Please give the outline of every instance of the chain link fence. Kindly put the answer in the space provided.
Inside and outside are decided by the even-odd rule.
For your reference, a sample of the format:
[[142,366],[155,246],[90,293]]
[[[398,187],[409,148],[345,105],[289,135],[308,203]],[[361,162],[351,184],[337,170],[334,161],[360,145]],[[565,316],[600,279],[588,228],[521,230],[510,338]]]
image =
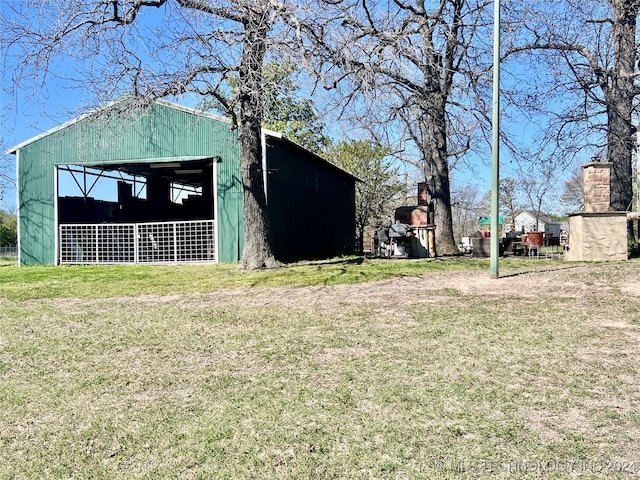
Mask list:
[[0,247],[0,257],[9,257],[13,258],[13,257],[17,258],[18,254],[18,250],[17,246],[11,246],[7,247]]

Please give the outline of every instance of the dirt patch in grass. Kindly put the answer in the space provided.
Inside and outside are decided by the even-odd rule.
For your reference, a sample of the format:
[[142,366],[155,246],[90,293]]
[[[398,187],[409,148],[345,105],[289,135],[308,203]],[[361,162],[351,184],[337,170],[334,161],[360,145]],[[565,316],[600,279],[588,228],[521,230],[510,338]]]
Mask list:
[[[394,305],[412,303],[430,303],[447,302],[457,295],[474,295],[501,298],[505,297],[526,298],[564,297],[567,301],[606,294],[640,294],[640,283],[628,279],[623,276],[616,279],[611,277],[610,268],[600,267],[606,272],[607,282],[585,282],[579,279],[586,271],[594,275],[594,266],[584,265],[533,268],[502,272],[500,278],[494,280],[486,271],[466,271],[434,272],[418,276],[407,276],[386,280],[355,284],[302,287],[245,287],[206,293],[179,295],[142,295],[132,299],[128,297],[116,298],[109,301],[132,301],[151,305],[180,303],[191,306],[222,305],[238,305],[258,307],[272,305],[308,308],[315,306],[333,307],[342,304],[361,304],[365,303]],[[60,299],[53,301],[69,305],[75,303],[86,304],[87,300]],[[97,304],[104,300],[96,300]]]
[[[359,284],[300,287],[243,287],[196,293],[89,299],[58,299],[0,302],[1,385],[0,478],[466,478],[629,478],[639,471],[640,438],[640,264],[545,265],[533,262],[523,267],[502,269],[500,279],[491,279],[488,271],[468,270],[441,271]],[[533,468],[542,465],[556,467],[555,473]],[[503,466],[522,468],[513,476]]]
[[280,307],[306,311],[339,309],[351,305],[378,305],[377,313],[390,319],[401,314],[400,305],[455,303],[458,296],[477,296],[487,300],[510,304],[517,310],[523,301],[536,301],[543,302],[547,299],[558,299],[571,306],[573,312],[585,312],[586,320],[608,328],[624,329],[631,342],[640,342],[640,319],[631,315],[627,318],[612,318],[607,310],[594,313],[594,303],[604,296],[615,297],[622,306],[631,298],[640,297],[640,279],[635,277],[635,268],[621,268],[625,264],[534,266],[525,269],[501,271],[500,278],[494,280],[487,271],[461,270],[429,273],[417,276],[407,276],[385,280],[354,284],[301,287],[245,287],[221,290],[209,293],[158,295],[146,295],[89,300],[85,299],[60,299],[27,301],[27,306],[48,303],[66,308],[69,313],[84,311],[90,303],[106,310],[119,310],[124,304],[137,309],[156,308],[164,305],[188,309],[230,306],[241,308],[260,308]]

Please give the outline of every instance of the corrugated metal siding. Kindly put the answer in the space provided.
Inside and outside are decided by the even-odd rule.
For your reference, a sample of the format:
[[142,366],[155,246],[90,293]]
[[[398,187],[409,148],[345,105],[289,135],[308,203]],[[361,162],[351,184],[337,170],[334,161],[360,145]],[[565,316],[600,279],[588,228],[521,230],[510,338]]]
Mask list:
[[167,157],[216,155],[225,149],[230,142],[229,135],[230,126],[223,122],[161,105],[152,105],[149,109],[125,112],[118,116],[104,114],[84,119],[35,142],[41,155],[49,157],[51,163],[86,164],[127,160],[140,160]]
[[236,132],[232,132],[233,142],[229,144],[226,153],[221,156],[222,161],[217,164],[217,192],[218,206],[219,262],[236,262],[240,260],[244,244],[244,222],[241,175],[239,161],[237,137]]
[[307,258],[323,258],[355,252],[355,179],[340,171],[320,159],[289,142],[272,137],[267,137],[267,184],[269,217],[274,254],[279,259],[285,261]]
[[237,199],[240,191],[237,136],[225,122],[162,105],[155,104],[149,109],[119,116],[106,114],[86,118],[25,145],[19,149],[18,170],[19,193],[21,261],[26,265],[54,263],[54,164],[92,164],[108,162],[154,159],[187,156],[220,156],[223,160],[218,169],[218,195],[221,235],[219,239],[220,261],[238,261],[238,231],[243,232],[238,219],[242,219],[242,201]]
[[20,224],[19,228],[20,262],[27,265],[50,264],[54,263],[55,236],[53,199],[54,195],[53,165],[47,163],[47,158],[41,158],[38,154],[38,147],[33,144],[25,147],[19,151],[18,170],[19,220]]

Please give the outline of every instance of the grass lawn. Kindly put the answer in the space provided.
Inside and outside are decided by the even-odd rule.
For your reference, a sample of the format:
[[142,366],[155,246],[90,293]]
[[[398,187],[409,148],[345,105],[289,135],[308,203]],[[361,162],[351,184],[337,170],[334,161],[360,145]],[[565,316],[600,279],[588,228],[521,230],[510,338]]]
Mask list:
[[[86,298],[104,298],[118,296],[133,296],[143,294],[165,294],[206,292],[235,287],[264,287],[325,285],[359,283],[396,277],[422,274],[426,269],[432,271],[471,269],[479,270],[488,268],[488,259],[450,259],[443,261],[407,261],[367,260],[360,257],[348,257],[324,261],[293,264],[274,270],[240,271],[235,264],[163,266],[67,266],[32,268],[17,268],[15,259],[0,259],[0,275],[1,295],[6,298],[21,300],[45,298],[73,297]],[[526,261],[518,260],[513,265],[526,266]]]
[[584,264],[508,259],[501,263],[502,279],[489,280],[489,260],[375,261],[351,258],[287,266],[274,271],[240,272],[233,266],[103,267],[20,267],[0,261],[0,478],[151,479],[462,478],[639,478],[640,466],[640,262]]

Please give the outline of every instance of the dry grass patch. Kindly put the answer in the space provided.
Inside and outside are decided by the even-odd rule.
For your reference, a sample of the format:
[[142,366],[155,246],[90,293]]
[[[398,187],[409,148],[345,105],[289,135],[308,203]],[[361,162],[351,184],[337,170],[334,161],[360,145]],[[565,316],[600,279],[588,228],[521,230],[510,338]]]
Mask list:
[[640,459],[640,372],[640,297],[626,293],[637,286],[640,265],[632,262],[615,265],[586,265],[559,270],[523,271],[519,265],[512,276],[490,281],[487,272],[450,271],[351,285],[225,289],[211,292],[98,299],[0,300],[0,478],[575,478],[632,478]]

